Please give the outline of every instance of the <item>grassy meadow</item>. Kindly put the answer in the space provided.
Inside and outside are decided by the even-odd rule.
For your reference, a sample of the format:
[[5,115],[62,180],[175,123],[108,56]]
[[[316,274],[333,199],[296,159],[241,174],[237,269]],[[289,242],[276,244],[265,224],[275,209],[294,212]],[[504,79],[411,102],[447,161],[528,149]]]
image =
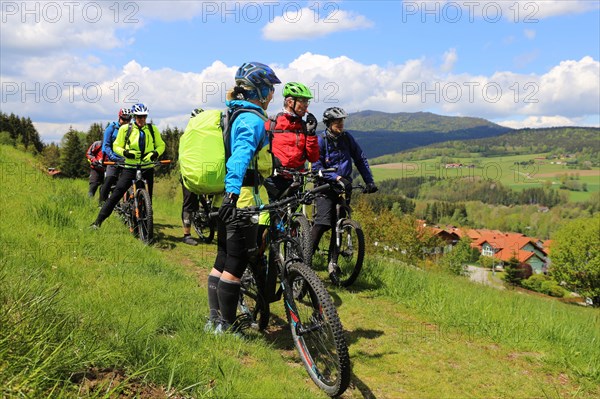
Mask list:
[[[98,213],[97,199],[88,199],[86,180],[52,179],[42,172],[33,158],[4,145],[0,149],[0,376],[0,397],[104,398],[108,397],[275,398],[325,398],[308,377],[294,349],[281,303],[272,304],[274,316],[266,334],[253,334],[246,341],[232,336],[215,336],[202,330],[207,312],[206,279],[216,252],[214,244],[191,247],[181,243],[181,192],[176,178],[160,179],[155,183],[154,209],[157,243],[144,247],[114,215],[97,232],[87,229]],[[329,287],[345,327],[353,368],[352,385],[342,398],[502,398],[506,397],[591,398],[600,396],[600,310],[562,303],[550,298],[477,285],[463,278],[430,272],[367,255],[367,261],[356,285],[349,290]]]
[[[546,154],[531,154],[527,155],[520,155],[482,158],[478,157],[466,158],[454,161],[464,164],[463,168],[452,168],[446,169],[440,157],[424,160],[400,163],[375,165],[371,167],[376,181],[406,177],[430,176],[451,179],[467,177],[479,177],[497,181],[508,187],[517,190],[526,188],[541,187],[545,184],[550,184],[555,188],[559,188],[562,175],[578,175],[580,184],[587,183],[587,192],[579,191],[568,191],[570,201],[584,201],[588,199],[591,193],[600,191],[600,168],[595,168],[588,170],[571,169],[564,165],[551,164],[549,160],[535,158],[545,158]],[[519,162],[526,162],[530,160],[537,160],[533,165],[520,165]],[[468,165],[475,165],[475,168],[467,168]]]

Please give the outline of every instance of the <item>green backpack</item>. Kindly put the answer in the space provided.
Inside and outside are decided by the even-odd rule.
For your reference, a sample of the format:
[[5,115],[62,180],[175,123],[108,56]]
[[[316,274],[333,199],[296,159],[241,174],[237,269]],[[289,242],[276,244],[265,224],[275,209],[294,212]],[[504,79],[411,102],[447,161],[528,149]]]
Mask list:
[[223,193],[225,188],[226,164],[230,155],[229,142],[229,137],[231,126],[236,117],[244,112],[251,112],[266,120],[263,115],[252,109],[238,109],[232,113],[220,110],[206,110],[198,109],[193,112],[179,143],[179,165],[183,183],[188,190],[196,194],[216,194]]

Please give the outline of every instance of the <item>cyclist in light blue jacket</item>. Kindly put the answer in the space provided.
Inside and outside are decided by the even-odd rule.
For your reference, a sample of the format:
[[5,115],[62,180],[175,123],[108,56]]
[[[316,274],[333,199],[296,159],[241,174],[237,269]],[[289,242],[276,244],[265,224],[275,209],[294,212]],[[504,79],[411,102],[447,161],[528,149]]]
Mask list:
[[[104,132],[102,144],[102,151],[104,155],[104,160],[107,161],[119,162],[124,160],[124,158],[114,153],[112,146],[117,136],[119,128],[123,125],[129,123],[132,117],[132,111],[128,108],[121,108],[118,114],[118,122],[113,122],[108,125]],[[108,198],[111,188],[118,180],[120,169],[114,165],[106,165],[105,172],[105,179],[100,191],[99,200],[100,204],[103,204]]]
[[273,97],[274,84],[281,83],[271,68],[263,63],[249,62],[242,65],[235,74],[236,85],[227,95],[227,104],[230,114],[239,109],[245,110],[232,121],[229,139],[230,156],[227,161],[227,172],[225,180],[225,188],[226,192],[219,210],[217,254],[213,268],[208,276],[208,288],[209,318],[206,328],[213,329],[217,332],[237,332],[240,324],[236,323],[237,306],[241,287],[241,278],[249,262],[255,262],[258,255],[257,241],[258,235],[258,226],[236,217],[236,208],[259,204],[264,200],[268,201],[266,191],[262,185],[264,179],[272,173],[272,162],[268,137],[265,130],[266,110]]

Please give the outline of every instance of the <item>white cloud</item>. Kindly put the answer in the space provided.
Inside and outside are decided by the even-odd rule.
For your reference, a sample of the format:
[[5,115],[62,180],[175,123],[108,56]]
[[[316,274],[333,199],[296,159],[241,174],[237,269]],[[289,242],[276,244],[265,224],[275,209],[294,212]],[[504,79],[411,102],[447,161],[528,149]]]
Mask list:
[[514,129],[529,128],[543,128],[548,127],[571,126],[575,125],[582,126],[582,125],[579,121],[561,116],[556,115],[554,116],[533,116],[520,120],[505,120],[497,122],[500,125]]
[[[37,55],[50,54],[54,52],[85,48],[93,48],[107,50],[122,46],[131,42],[131,37],[125,32],[131,32],[142,25],[142,20],[130,18],[114,5],[123,3],[101,2],[71,2],[37,1],[35,2],[3,2],[0,11],[0,18],[2,22],[2,34],[0,40],[4,55],[14,53],[22,55],[33,54]],[[116,32],[121,31],[121,38]]]
[[[448,66],[459,57],[456,50],[448,49],[443,57],[447,61],[440,65],[425,58],[408,60],[401,64],[364,64],[345,56],[335,57],[309,53],[302,54],[288,64],[272,65],[282,82],[294,80],[304,82],[312,90],[315,97],[309,109],[319,118],[326,107],[340,106],[351,112],[369,109],[391,112],[409,112],[426,111],[447,115],[482,117],[514,126],[528,126],[571,125],[600,119],[600,62],[588,56],[578,60],[565,60],[541,74],[524,74],[502,71],[488,76],[449,72]],[[223,108],[226,91],[232,86],[236,66],[217,61],[200,72],[183,72],[168,68],[153,69],[132,60],[118,69],[109,68],[94,58],[52,56],[25,59],[17,68],[22,73],[3,76],[2,111],[31,117],[45,141],[51,141],[59,133],[64,134],[70,127],[86,130],[92,122],[113,121],[120,106],[140,101],[147,104],[154,123],[163,130],[166,126],[184,128],[190,111],[196,107]],[[268,111],[273,114],[282,108],[281,84]]]
[[321,16],[312,9],[308,8],[296,9],[284,12],[283,15],[276,17],[263,28],[263,37],[268,40],[277,41],[281,41],[305,39],[310,39],[318,37],[322,37],[335,32],[371,28],[374,24],[364,16],[351,12],[340,10],[337,7],[326,16]]
[[443,57],[444,61],[441,67],[441,71],[444,72],[448,72],[452,70],[458,58],[456,51],[456,49],[452,48],[451,49],[444,53]]

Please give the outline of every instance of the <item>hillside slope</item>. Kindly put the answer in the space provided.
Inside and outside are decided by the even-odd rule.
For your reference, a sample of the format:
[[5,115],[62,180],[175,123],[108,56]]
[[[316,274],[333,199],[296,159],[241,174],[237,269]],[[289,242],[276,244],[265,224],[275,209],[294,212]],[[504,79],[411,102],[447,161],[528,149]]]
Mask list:
[[416,148],[412,150],[406,150],[393,154],[388,154],[372,160],[373,163],[385,163],[400,162],[408,159],[412,160],[425,159],[441,155],[453,157],[452,156],[478,155],[483,157],[488,156],[501,156],[543,153],[555,153],[559,155],[578,153],[584,153],[589,158],[597,158],[600,151],[600,128],[588,127],[554,127],[556,128],[524,129],[515,130],[491,137],[466,140],[449,140],[442,143],[433,143],[422,148]]
[[[228,336],[216,337],[203,331],[206,309],[206,278],[215,255],[214,244],[191,247],[181,243],[180,210],[180,188],[176,179],[156,181],[154,202],[158,242],[152,247],[143,246],[114,215],[97,232],[86,229],[98,210],[95,201],[87,199],[85,180],[53,180],[40,171],[31,156],[0,146],[1,159],[0,200],[3,205],[0,230],[0,397],[133,397],[152,398],[179,395],[214,398],[304,398],[325,397],[308,378],[291,343],[281,303],[272,305],[276,316],[265,335],[256,334],[247,342]],[[343,398],[581,397],[590,398],[600,395],[600,349],[592,343],[600,341],[600,320],[597,311],[475,285],[464,279],[421,271],[368,256],[364,271],[352,291],[329,288],[345,327],[354,373],[351,386]],[[132,379],[120,380],[120,387],[95,386],[88,381],[96,370],[117,370]],[[153,395],[140,393],[139,387],[152,388]]]
[[390,154],[408,149],[451,140],[460,140],[496,136],[512,130],[498,125],[481,118],[444,116],[426,112],[408,113],[388,113],[376,111],[362,111],[349,115],[345,126],[357,140],[369,158],[373,158],[386,154]]

